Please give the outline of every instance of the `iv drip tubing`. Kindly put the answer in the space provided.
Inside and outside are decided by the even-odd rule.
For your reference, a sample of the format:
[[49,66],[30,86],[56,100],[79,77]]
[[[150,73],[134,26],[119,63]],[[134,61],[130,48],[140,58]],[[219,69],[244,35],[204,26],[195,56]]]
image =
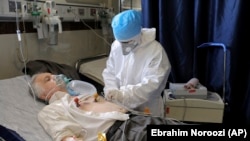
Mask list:
[[[15,0],[15,5],[16,21],[16,29],[19,45],[19,51],[21,51],[17,53],[19,53],[18,56],[19,61],[21,61],[24,65],[24,69],[25,79],[30,89],[31,87],[32,96],[33,94],[35,105],[36,103],[36,99],[33,89],[32,89],[27,77],[26,64],[27,59],[28,61],[27,57],[26,58],[26,60],[23,54],[23,48],[22,44],[21,35],[19,27],[19,21],[18,12],[17,1]],[[29,53],[26,52],[26,57],[27,55]],[[25,26],[23,23],[24,28],[25,30]],[[25,39],[26,41],[26,38]]]
[[[95,35],[102,39],[102,41],[103,39],[105,43],[110,46],[111,44],[105,39],[101,36],[95,31],[93,30],[95,29],[91,28],[86,22],[85,23],[83,19],[79,18],[83,24],[89,28],[89,30],[90,28],[92,32],[96,34]],[[79,17],[76,13],[71,10],[69,11],[75,15],[73,16]]]

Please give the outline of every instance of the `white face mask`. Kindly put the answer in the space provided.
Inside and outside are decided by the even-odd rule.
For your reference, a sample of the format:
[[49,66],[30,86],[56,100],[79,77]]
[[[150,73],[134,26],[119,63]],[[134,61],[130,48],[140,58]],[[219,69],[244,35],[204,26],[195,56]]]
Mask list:
[[140,44],[140,40],[141,38],[140,37],[142,36],[136,36],[135,38],[130,41],[126,42],[120,42],[122,47],[122,51],[123,55],[127,55],[135,48]]
[[123,55],[126,55],[130,53],[138,44],[137,42],[133,40],[134,41],[130,41],[126,43],[121,42],[122,47],[122,51]]

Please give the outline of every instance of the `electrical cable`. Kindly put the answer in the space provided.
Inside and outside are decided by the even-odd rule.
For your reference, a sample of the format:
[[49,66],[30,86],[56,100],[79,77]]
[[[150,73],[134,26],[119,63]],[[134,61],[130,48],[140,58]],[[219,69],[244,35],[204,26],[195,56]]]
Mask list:
[[72,10],[68,10],[68,12],[71,12],[74,16],[79,18],[81,22],[91,30],[95,35],[103,40],[107,45],[111,46],[111,44],[104,38],[100,35],[91,27],[82,19]]
[[125,120],[124,127],[122,135],[122,141],[124,141],[125,133],[127,122],[127,120]]

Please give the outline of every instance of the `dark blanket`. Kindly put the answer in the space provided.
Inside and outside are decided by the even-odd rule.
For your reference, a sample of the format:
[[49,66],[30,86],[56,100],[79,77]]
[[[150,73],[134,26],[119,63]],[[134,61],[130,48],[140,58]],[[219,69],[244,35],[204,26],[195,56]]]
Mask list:
[[12,130],[0,125],[0,141],[25,141],[20,135],[13,130]]
[[130,118],[126,121],[116,121],[109,129],[106,135],[108,141],[147,141],[147,125],[184,125],[186,124],[175,120],[160,117],[156,117],[139,115],[130,114]]
[[[29,61],[26,65],[26,73],[31,76],[32,76],[37,73],[48,72],[52,73],[53,74],[63,74],[67,76],[69,78],[76,80],[80,80],[80,77],[75,68],[65,64],[60,64],[52,61],[42,60],[31,60],[33,61]],[[25,68],[24,69],[23,67],[22,72],[25,73]]]

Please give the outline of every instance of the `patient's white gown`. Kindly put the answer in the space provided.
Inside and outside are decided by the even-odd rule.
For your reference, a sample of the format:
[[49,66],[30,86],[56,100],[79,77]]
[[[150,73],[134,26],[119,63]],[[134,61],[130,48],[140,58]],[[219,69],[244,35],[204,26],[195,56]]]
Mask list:
[[[114,122],[118,120],[123,121],[127,120],[129,117],[128,115],[118,111],[116,111],[101,113],[83,110],[76,106],[74,100],[71,96],[66,93],[59,99],[54,101],[45,107],[40,111],[38,115],[38,119],[41,124],[48,134],[56,141],[61,141],[62,138],[66,136],[76,136],[88,141],[97,141],[98,133],[106,133],[108,129],[112,126]],[[79,96],[80,101],[85,98]],[[61,95],[63,92],[55,92]]]

